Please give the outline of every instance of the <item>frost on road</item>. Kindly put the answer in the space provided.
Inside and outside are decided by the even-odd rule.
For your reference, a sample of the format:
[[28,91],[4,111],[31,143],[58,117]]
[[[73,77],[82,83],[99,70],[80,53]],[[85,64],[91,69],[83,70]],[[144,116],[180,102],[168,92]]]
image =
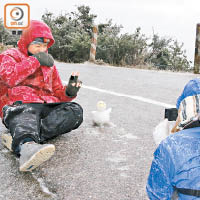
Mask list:
[[[48,199],[63,200],[131,200],[135,199],[142,200],[148,199],[146,193],[145,188],[150,166],[156,146],[153,140],[152,132],[154,128],[164,118],[164,107],[167,105],[175,105],[177,97],[185,84],[191,79],[195,77],[195,75],[187,73],[182,74],[130,69],[115,67],[101,66],[82,64],[72,64],[56,63],[61,75],[62,80],[66,80],[73,71],[80,71],[80,78],[87,87],[83,87],[75,101],[83,106],[84,112],[84,122],[78,129],[49,141],[47,143],[55,144],[56,148],[55,155],[49,160],[31,173],[27,173],[19,172],[18,167],[19,167],[18,160],[13,154],[3,147],[0,141],[0,200],[44,200]],[[105,101],[108,107],[112,107],[111,118],[112,126],[104,127],[94,127],[92,124],[91,111],[96,110],[96,103],[100,100]],[[6,130],[1,123],[0,128],[1,133]]]

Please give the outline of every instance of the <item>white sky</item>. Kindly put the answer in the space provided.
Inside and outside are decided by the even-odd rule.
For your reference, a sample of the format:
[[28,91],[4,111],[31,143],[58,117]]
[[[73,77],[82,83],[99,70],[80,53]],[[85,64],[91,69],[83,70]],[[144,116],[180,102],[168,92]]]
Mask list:
[[0,17],[3,18],[4,8],[5,3],[27,3],[30,5],[31,13],[31,19],[36,19],[40,20],[42,15],[45,11],[47,9],[57,15],[62,12],[68,13],[76,10],[75,5],[88,5],[91,9],[91,13],[97,15],[96,24],[106,22],[107,19],[113,19],[113,23],[119,24],[123,25],[122,33],[128,32],[129,33],[133,33],[137,27],[141,27],[142,31],[145,35],[150,37],[154,29],[154,33],[158,33],[159,36],[167,36],[176,39],[181,43],[182,42],[184,43],[184,47],[189,60],[193,61],[194,57],[194,52],[196,29],[196,24],[200,22],[200,0],[55,0],[57,1],[43,0],[0,0]]

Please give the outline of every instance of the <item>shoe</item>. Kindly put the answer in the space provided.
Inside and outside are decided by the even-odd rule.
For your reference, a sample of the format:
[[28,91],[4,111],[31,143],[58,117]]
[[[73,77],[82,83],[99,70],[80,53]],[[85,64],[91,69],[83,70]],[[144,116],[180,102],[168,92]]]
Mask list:
[[13,140],[11,135],[9,134],[4,133],[1,135],[2,143],[3,145],[11,151],[12,151],[12,140]]
[[20,161],[19,159],[20,165],[19,170],[24,172],[29,171],[31,171],[40,165],[44,162],[51,158],[55,151],[55,146],[52,144],[43,144],[43,145],[35,143],[36,142],[26,142],[28,143],[24,143],[21,147],[20,155]]

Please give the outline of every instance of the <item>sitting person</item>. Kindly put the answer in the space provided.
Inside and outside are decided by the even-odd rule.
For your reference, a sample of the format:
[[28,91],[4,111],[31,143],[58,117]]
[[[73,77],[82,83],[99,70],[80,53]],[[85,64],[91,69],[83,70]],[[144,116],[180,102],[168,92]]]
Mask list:
[[81,106],[74,102],[70,102],[76,97],[82,83],[78,80],[79,73],[72,73],[67,86],[63,86],[58,72],[54,63],[53,57],[48,53],[48,49],[53,45],[54,41],[50,28],[43,22],[32,20],[29,27],[23,31],[22,35],[18,43],[18,48],[9,49],[0,54],[0,113],[3,123],[9,131],[10,134],[2,134],[2,143],[15,154],[20,157],[20,171],[31,171],[50,158],[54,153],[56,147],[52,144],[43,144],[46,140],[71,131],[79,127],[83,120],[83,110]]

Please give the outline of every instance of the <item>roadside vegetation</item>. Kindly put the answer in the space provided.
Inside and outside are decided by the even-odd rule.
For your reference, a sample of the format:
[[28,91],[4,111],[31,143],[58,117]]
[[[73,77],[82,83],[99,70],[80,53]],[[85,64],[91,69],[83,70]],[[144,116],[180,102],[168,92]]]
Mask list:
[[[154,32],[151,38],[147,37],[142,31],[139,26],[132,34],[127,33],[123,34],[121,32],[123,28],[122,25],[113,24],[112,19],[111,19],[104,23],[98,24],[98,36],[96,54],[97,63],[102,64],[106,63],[111,65],[118,66],[142,68],[148,68],[177,71],[188,71],[192,70],[191,66],[191,62],[187,59],[185,50],[183,48],[183,43],[180,43],[172,38],[162,37],[155,33]],[[77,7],[75,12],[66,13],[56,16],[47,10],[42,16],[42,20],[51,27],[56,43],[51,47],[49,51],[55,59],[65,62],[79,63],[84,62],[89,60],[90,47],[91,43],[93,25],[97,15],[90,13],[90,7],[83,5]],[[19,38],[19,36],[13,36],[4,28],[2,20],[0,20],[0,43],[4,43],[0,47],[0,52],[2,48],[4,50],[4,45],[14,45]]]

